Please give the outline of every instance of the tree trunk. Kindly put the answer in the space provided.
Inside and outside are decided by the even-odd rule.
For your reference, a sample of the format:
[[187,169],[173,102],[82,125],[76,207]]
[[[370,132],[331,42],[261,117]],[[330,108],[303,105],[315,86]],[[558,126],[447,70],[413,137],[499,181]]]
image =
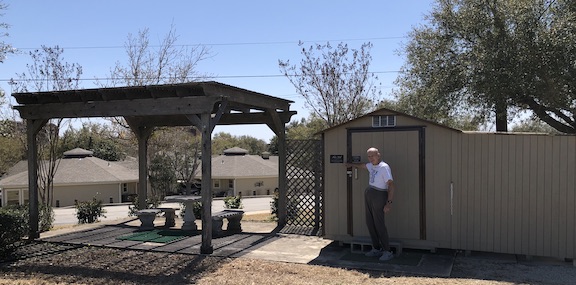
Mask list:
[[496,131],[499,132],[506,132],[508,131],[507,124],[507,111],[506,100],[502,99],[497,99],[495,106],[496,124]]

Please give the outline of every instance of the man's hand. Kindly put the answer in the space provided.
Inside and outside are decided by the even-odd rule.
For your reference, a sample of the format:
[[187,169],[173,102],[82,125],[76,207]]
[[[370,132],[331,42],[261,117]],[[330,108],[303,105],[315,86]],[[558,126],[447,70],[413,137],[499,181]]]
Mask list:
[[392,204],[391,203],[387,203],[384,208],[384,210],[383,208],[384,213],[388,213],[392,208]]

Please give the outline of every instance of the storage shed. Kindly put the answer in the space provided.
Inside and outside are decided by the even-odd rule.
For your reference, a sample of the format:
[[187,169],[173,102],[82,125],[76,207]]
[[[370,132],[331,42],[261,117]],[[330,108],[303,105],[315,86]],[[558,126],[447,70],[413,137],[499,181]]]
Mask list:
[[385,218],[391,239],[402,242],[403,247],[429,249],[443,248],[575,259],[576,255],[576,136],[517,133],[494,133],[464,132],[388,109],[381,109],[323,132],[325,171],[325,237],[345,243],[360,243],[369,241],[369,235],[365,224],[363,192],[368,182],[368,172],[362,169],[347,168],[344,162],[367,162],[366,150],[370,147],[378,148],[384,161],[390,165],[397,189],[392,210]]

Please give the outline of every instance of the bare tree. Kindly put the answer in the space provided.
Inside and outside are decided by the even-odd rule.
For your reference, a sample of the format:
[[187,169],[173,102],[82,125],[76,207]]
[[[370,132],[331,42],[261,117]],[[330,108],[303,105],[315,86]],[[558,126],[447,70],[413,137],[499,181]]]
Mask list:
[[[116,62],[116,66],[111,69],[109,82],[96,82],[101,86],[138,86],[160,84],[184,83],[208,79],[209,75],[198,72],[197,67],[199,62],[212,56],[208,47],[200,45],[189,47],[176,45],[178,38],[173,25],[169,31],[158,46],[151,46],[148,29],[139,31],[137,37],[129,33],[125,46],[127,58],[127,63]],[[172,155],[174,164],[165,166],[175,170],[179,180],[185,180],[188,187],[192,182],[193,175],[198,165],[197,159],[200,145],[197,140],[172,140],[170,145],[165,145],[159,140],[153,138],[150,142],[150,149],[153,156],[149,157],[149,161],[169,161],[164,159],[154,159],[158,156]],[[130,128],[122,118],[112,118],[113,124],[125,128]],[[159,135],[173,136],[169,132],[163,131]],[[190,132],[177,128],[174,132]],[[153,190],[153,195],[163,195]],[[151,176],[156,172],[150,171]],[[163,184],[158,180],[159,185]]]
[[[6,43],[2,41],[0,41],[0,63],[3,63],[6,58],[6,55],[15,52],[15,50],[11,45]],[[7,32],[3,31],[9,28],[9,24],[2,22],[0,22],[0,38],[5,37],[9,35]],[[3,10],[5,10],[9,7],[1,1],[0,1],[0,17],[4,16],[4,13],[1,12]]]
[[[329,128],[365,114],[374,108],[380,94],[373,81],[377,78],[373,73],[368,72],[371,60],[370,49],[373,46],[369,43],[364,43],[359,50],[349,49],[348,45],[341,43],[335,48],[328,43],[324,45],[317,45],[302,49],[303,58],[299,65],[291,65],[289,60],[285,61],[279,60],[279,67],[282,72],[296,88],[297,92],[305,98],[307,105],[314,114],[323,119]],[[303,45],[302,41],[299,45]]]
[[[17,74],[18,79],[11,79],[10,83],[14,88],[15,92],[48,91],[70,90],[78,88],[79,80],[82,73],[82,67],[76,63],[71,64],[64,61],[62,55],[64,50],[58,46],[52,47],[41,46],[41,48],[30,52],[32,63],[26,65],[28,72]],[[38,162],[39,193],[42,204],[50,208],[53,203],[53,180],[59,164],[61,155],[58,151],[60,139],[59,132],[65,122],[63,118],[51,119],[46,126],[41,130],[37,137],[38,143],[38,157],[45,162]]]
[[[3,63],[6,58],[7,55],[11,53],[15,53],[16,50],[9,44],[5,43],[4,41],[0,40],[0,63]],[[9,35],[6,31],[9,27],[8,23],[0,22],[0,39]],[[4,16],[3,10],[6,10],[8,6],[1,1],[0,2],[0,17]],[[0,87],[0,104],[1,106],[4,102],[5,92]]]
[[125,65],[118,61],[115,66],[111,71],[108,82],[96,82],[101,86],[117,86],[121,85],[132,86],[138,86],[160,84],[181,83],[199,80],[210,77],[206,74],[202,74],[197,71],[197,67],[198,63],[212,56],[208,47],[202,45],[190,46],[179,46],[175,43],[179,40],[173,25],[170,30],[162,40],[159,46],[155,47],[150,45],[149,32],[147,28],[138,32],[137,36],[129,34],[127,40],[124,45],[128,61]]

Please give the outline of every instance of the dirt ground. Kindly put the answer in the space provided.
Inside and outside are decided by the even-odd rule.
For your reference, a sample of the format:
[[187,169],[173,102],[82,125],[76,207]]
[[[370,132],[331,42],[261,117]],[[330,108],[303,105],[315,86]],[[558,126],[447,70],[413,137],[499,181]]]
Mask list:
[[50,243],[36,243],[27,246],[26,258],[0,263],[0,284],[21,284],[26,285],[51,284],[236,284],[411,284],[576,284],[576,268],[570,263],[540,263],[534,262],[522,263],[480,258],[457,257],[450,278],[401,275],[389,272],[375,272],[314,265],[296,264],[241,258],[222,258],[207,256],[150,252],[86,246],[59,245]]

